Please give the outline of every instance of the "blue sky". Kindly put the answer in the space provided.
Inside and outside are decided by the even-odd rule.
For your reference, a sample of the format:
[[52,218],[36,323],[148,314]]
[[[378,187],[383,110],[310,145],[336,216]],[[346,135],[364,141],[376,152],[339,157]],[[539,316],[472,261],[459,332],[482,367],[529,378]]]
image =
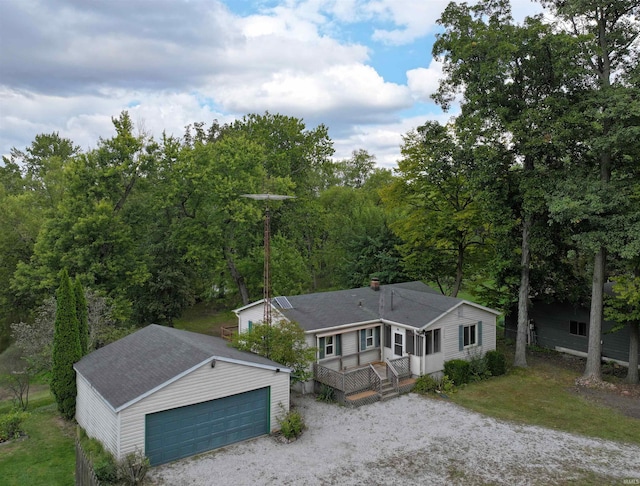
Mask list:
[[[445,121],[456,112],[444,114],[428,97],[437,88],[441,67],[429,56],[437,28],[436,21],[448,2],[444,0],[90,0],[0,0],[0,154],[8,154],[11,147],[24,148],[40,133],[58,132],[85,149],[94,147],[98,139],[112,136],[111,118],[126,108],[140,128],[157,137],[164,131],[181,137],[186,125],[197,121],[226,123],[250,113],[279,113],[303,119],[309,129],[322,123],[328,127],[338,159],[348,158],[353,150],[364,149],[375,156],[380,167],[393,167],[400,156],[401,136],[430,119]],[[527,0],[512,0],[515,19],[540,11],[540,6]]]

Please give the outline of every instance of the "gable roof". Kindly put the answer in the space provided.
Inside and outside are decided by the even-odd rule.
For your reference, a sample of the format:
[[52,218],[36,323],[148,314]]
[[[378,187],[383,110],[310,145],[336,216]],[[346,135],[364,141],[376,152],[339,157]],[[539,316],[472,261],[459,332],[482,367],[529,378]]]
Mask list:
[[[422,329],[438,318],[464,303],[498,315],[499,312],[462,299],[445,296],[420,281],[402,283],[383,285],[376,291],[369,287],[292,296],[286,296],[292,308],[280,306],[278,300],[274,299],[271,303],[277,311],[288,319],[299,323],[304,330],[309,332],[349,325],[379,321],[396,323]],[[255,303],[236,310],[237,312],[259,303]]]
[[214,359],[252,366],[289,372],[289,369],[269,359],[230,347],[227,342],[220,338],[152,324],[115,342],[97,350],[82,358],[74,367],[108,403],[115,411],[119,411]]

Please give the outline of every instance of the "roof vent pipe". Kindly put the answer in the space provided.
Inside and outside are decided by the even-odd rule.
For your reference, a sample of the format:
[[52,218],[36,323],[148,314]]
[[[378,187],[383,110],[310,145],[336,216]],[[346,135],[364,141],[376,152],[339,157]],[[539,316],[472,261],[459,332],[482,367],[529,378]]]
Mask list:
[[379,279],[374,277],[374,278],[371,279],[370,288],[374,290],[375,291],[379,291],[380,289],[380,283]]

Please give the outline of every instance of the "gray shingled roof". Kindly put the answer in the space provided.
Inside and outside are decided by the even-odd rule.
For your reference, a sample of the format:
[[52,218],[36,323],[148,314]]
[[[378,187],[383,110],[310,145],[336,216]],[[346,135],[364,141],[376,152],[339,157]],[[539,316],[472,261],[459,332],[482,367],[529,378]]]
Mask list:
[[382,319],[420,328],[460,304],[463,300],[442,295],[423,283],[418,281],[396,284],[381,285],[378,292],[369,287],[286,297],[294,308],[282,310],[274,300],[273,303],[279,311],[289,319],[297,322],[308,332],[343,325]]
[[164,385],[195,366],[213,358],[237,360],[252,365],[267,366],[289,371],[278,363],[254,354],[240,351],[229,346],[227,342],[219,338],[157,325],[150,325],[142,329],[85,356],[74,366],[77,372],[81,374],[115,410],[158,387]]

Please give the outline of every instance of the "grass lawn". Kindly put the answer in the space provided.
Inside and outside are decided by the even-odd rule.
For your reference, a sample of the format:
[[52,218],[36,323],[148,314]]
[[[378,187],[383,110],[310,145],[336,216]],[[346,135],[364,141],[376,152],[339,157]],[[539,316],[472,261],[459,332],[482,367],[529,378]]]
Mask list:
[[575,372],[554,364],[539,362],[526,369],[512,369],[507,375],[468,385],[451,394],[450,398],[455,402],[467,408],[492,417],[605,439],[640,444],[640,420],[628,417],[607,407],[593,403],[571,392],[575,380],[579,375]]
[[174,321],[174,328],[220,337],[220,328],[223,326],[237,326],[237,316],[231,311],[220,311],[216,309],[209,304],[201,302],[186,310],[182,316]]
[[[60,418],[53,398],[47,389],[35,393],[30,399],[29,417],[23,424],[27,437],[7,443],[0,444],[0,483],[4,486],[20,486],[24,485],[37,486],[63,486],[75,484],[75,450],[74,445],[75,425]],[[10,409],[11,401],[2,401],[0,405],[0,413],[5,413]]]

